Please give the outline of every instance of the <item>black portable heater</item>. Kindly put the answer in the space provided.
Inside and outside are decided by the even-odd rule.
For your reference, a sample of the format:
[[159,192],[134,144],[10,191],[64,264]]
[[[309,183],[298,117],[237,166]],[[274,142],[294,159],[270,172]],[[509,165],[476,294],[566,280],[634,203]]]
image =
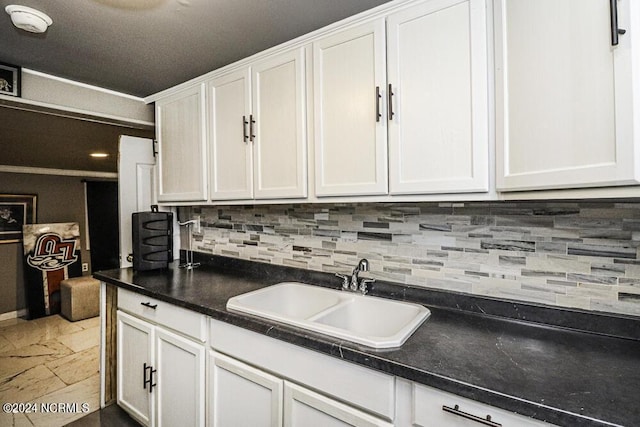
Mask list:
[[173,260],[172,252],[173,242],[173,214],[170,212],[159,212],[157,206],[153,205],[150,212],[138,212],[132,214],[133,265],[134,270],[141,271],[159,269],[166,269],[169,262]]

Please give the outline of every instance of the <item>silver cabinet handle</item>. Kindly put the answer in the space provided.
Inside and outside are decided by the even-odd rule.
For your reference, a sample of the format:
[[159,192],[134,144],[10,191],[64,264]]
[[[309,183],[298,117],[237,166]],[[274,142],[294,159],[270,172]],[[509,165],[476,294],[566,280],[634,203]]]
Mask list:
[[454,405],[453,408],[443,405],[442,407],[443,411],[477,422],[484,425],[492,427],[502,427],[503,424],[492,421],[490,415],[488,415],[484,418],[459,410],[459,405]]

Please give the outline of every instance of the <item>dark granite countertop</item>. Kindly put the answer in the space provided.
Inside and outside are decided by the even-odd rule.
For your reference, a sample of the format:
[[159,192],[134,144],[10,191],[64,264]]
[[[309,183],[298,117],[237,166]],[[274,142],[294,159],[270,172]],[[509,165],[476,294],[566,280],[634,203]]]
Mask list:
[[[178,269],[174,264],[167,270],[136,272],[131,269],[111,270],[93,274],[99,280],[196,311],[226,322],[278,339],[498,407],[563,426],[640,425],[640,323],[637,319],[547,308],[464,296],[459,294],[442,295],[442,291],[435,291],[432,305],[420,291],[406,286],[380,283],[370,293],[405,300],[411,295],[431,309],[432,315],[399,349],[377,350],[255,317],[227,311],[226,302],[231,297],[283,281],[297,281],[335,287],[340,285],[331,275],[290,268],[211,257],[212,263],[193,270]],[[573,322],[577,324],[594,325],[596,333],[562,327]],[[528,318],[549,317],[556,326],[521,320],[525,312]],[[608,329],[621,330],[623,338],[605,334]],[[518,316],[501,317],[496,311],[519,312]],[[476,312],[458,309],[465,305],[472,305]]]

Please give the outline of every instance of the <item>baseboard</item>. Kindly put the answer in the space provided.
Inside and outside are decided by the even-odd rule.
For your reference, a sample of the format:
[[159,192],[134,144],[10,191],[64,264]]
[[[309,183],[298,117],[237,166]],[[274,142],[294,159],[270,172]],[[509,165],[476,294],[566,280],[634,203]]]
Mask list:
[[2,321],[21,317],[25,317],[29,314],[27,309],[21,309],[21,310],[10,312],[0,314],[0,321]]

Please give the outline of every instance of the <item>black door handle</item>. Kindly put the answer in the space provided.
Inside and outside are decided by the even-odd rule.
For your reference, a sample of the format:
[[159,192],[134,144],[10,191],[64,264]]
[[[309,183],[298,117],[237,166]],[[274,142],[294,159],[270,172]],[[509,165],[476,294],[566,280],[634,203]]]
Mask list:
[[611,39],[611,45],[616,47],[619,43],[619,35],[624,35],[627,31],[624,29],[620,29],[618,26],[618,13],[617,4],[618,0],[610,0],[610,17]]
[[388,85],[388,120],[392,120],[395,114],[393,110],[393,95],[394,95],[391,82]]
[[141,302],[141,305],[155,310],[157,308],[158,304],[152,304],[149,302]]
[[376,117],[376,122],[379,122],[381,118],[380,107],[380,98],[381,100],[380,87],[376,85],[375,92],[375,103],[376,107],[375,111]]
[[243,115],[242,117],[243,125],[243,140],[244,142],[248,142],[249,137],[247,133],[247,125],[249,124],[246,119],[246,116]]

